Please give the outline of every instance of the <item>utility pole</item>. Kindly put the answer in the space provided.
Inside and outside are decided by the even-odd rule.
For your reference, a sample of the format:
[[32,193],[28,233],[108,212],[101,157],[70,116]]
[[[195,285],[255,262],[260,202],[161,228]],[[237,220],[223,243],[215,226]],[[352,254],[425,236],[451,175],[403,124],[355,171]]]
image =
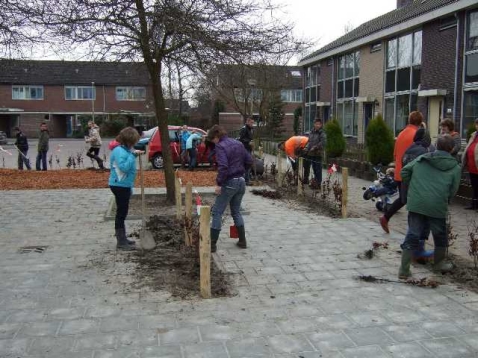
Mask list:
[[95,97],[95,82],[91,82],[92,86],[92,122],[95,123],[95,111],[94,107]]

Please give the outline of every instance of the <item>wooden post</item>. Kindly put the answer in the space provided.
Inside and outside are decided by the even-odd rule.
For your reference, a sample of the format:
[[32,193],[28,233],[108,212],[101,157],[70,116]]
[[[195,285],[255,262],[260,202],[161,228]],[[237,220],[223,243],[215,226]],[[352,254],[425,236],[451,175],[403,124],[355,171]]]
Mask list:
[[302,178],[302,181],[301,179],[301,175],[303,175],[303,157],[299,157],[298,160],[298,176],[297,195],[299,196],[303,196],[304,194],[304,188],[303,181],[307,180],[307,178]]
[[200,239],[199,245],[200,265],[200,293],[202,298],[211,298],[210,264],[211,256],[210,229],[210,206],[202,206],[200,212],[200,233],[199,231]]
[[181,186],[178,174],[178,172],[176,169],[175,176],[175,188],[176,208],[176,215],[177,219],[181,219],[182,213],[182,203]]
[[278,187],[281,187],[282,185],[282,175],[283,177],[282,170],[282,156],[280,150],[277,155],[277,173],[276,178],[277,176],[277,181]]
[[344,167],[342,169],[342,218],[347,218],[347,212],[348,192],[348,168]]
[[263,159],[264,155],[264,150],[263,146],[259,146],[259,158],[262,159]]
[[186,224],[184,229],[185,237],[185,245],[187,246],[191,246],[192,242],[192,233],[190,225],[192,224],[192,183],[188,182],[186,186],[185,199],[185,224]]

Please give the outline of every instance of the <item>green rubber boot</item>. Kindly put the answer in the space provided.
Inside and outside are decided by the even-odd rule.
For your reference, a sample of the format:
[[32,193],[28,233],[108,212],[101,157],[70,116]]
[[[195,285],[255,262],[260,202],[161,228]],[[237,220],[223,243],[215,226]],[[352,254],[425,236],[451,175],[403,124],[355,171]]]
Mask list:
[[398,278],[401,279],[407,279],[412,276],[410,269],[411,262],[413,257],[413,251],[411,250],[403,250],[402,252],[401,261],[401,265],[399,269]]
[[441,273],[445,273],[449,272],[453,270],[453,264],[445,261],[447,248],[443,247],[436,247],[435,249],[434,260],[433,271]]
[[243,226],[237,226],[238,236],[239,236],[239,240],[236,245],[241,248],[245,249],[247,248],[247,244],[245,234],[245,227]]
[[220,230],[215,229],[211,228],[210,230],[211,248],[211,253],[215,253],[217,250],[217,242],[219,238],[220,232]]

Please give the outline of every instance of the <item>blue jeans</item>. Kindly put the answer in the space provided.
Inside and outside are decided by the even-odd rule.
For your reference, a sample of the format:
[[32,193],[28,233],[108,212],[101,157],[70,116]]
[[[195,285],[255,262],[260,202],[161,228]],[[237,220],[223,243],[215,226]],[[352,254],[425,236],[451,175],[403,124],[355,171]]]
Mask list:
[[404,250],[411,250],[416,251],[419,247],[419,241],[424,239],[425,233],[432,232],[435,247],[440,247],[445,248],[448,246],[448,242],[446,222],[446,218],[435,218],[412,212],[408,212],[408,230],[401,248]]
[[312,166],[313,171],[315,179],[319,184],[322,182],[322,161],[321,157],[315,156],[304,156],[303,166],[304,170],[304,179],[305,183],[308,183],[308,180],[310,172],[310,167]]
[[231,215],[234,221],[235,226],[244,226],[243,218],[240,212],[242,199],[245,193],[245,180],[243,177],[239,177],[228,180],[221,188],[221,194],[217,196],[214,204],[212,208],[212,220],[211,227],[212,229],[221,230],[222,224],[222,216],[228,204],[230,205]]
[[[36,158],[36,170],[41,170],[46,171],[47,169],[47,151],[39,151]],[[42,167],[40,165],[41,163]]]
[[29,170],[31,170],[30,162],[27,156],[28,149],[19,149],[20,152],[18,154],[18,168],[19,170],[23,170],[23,164],[25,163],[26,168]]
[[110,186],[110,188],[115,197],[116,207],[115,225],[115,229],[120,229],[125,228],[125,220],[128,214],[129,208],[129,204],[132,193],[132,189],[127,187]]
[[192,148],[187,150],[189,155],[189,170],[193,170],[196,166],[196,155],[197,153],[196,148]]

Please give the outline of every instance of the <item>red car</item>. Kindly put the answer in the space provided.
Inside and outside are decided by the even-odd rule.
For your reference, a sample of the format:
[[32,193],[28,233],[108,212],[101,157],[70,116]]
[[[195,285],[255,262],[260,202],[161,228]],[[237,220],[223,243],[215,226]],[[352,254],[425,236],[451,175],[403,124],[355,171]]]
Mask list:
[[[160,132],[157,126],[149,141],[149,159],[155,169],[162,169],[164,166],[164,162],[162,154],[162,144],[160,138]],[[168,126],[170,142],[169,144],[171,149],[173,161],[174,164],[181,164],[181,160],[180,155],[181,151],[180,144],[180,132],[182,128],[181,126],[176,126],[170,125]],[[209,164],[208,159],[209,151],[203,140],[197,147],[198,152],[197,155],[197,164]],[[188,131],[194,130],[205,137],[207,133],[201,129],[193,127],[188,127]]]

